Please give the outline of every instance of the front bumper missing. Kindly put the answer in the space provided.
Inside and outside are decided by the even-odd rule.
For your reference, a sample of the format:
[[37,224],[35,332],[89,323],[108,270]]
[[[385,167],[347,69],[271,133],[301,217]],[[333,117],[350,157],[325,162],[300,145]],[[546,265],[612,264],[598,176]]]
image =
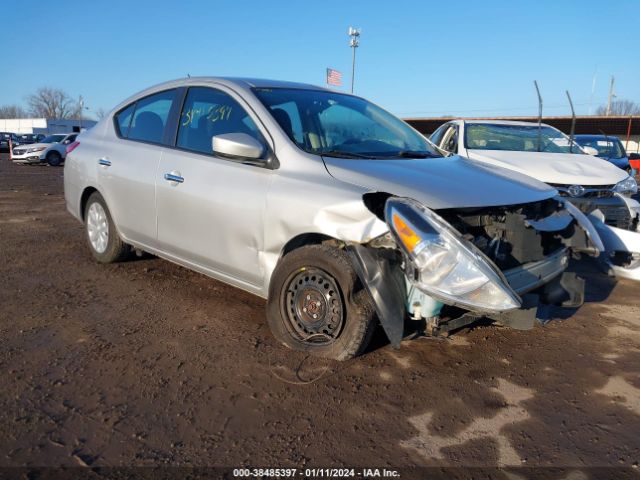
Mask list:
[[531,291],[545,284],[562,273],[566,268],[569,261],[567,249],[561,249],[542,260],[535,262],[531,262],[509,270],[505,271],[504,275],[512,289],[520,295]]
[[[571,273],[564,272],[569,261],[567,249],[561,249],[540,261],[532,262],[504,272],[505,277],[510,285],[522,298],[522,305],[520,309],[499,313],[475,312],[471,311],[453,318],[441,319],[437,317],[428,320],[427,328],[432,335],[438,335],[462,328],[482,318],[489,318],[501,324],[517,329],[529,329],[533,327],[537,316],[538,308],[543,305],[553,304],[568,307],[578,307],[584,302],[584,280]],[[357,244],[348,247],[352,262],[361,282],[373,299],[379,320],[392,345],[397,347],[404,337],[407,293],[406,278],[396,261],[392,250],[370,248]]]

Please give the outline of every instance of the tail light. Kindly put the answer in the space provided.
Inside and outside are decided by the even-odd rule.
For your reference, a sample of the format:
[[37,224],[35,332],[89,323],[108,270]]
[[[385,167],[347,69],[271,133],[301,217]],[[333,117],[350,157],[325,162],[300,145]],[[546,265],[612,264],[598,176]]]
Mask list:
[[80,142],[78,141],[74,141],[66,147],[66,154],[68,155],[80,145]]

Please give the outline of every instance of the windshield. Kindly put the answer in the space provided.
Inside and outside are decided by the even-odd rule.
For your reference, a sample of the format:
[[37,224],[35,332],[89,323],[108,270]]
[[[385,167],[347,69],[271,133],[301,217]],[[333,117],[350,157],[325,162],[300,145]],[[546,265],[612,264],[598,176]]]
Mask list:
[[601,137],[599,138],[576,138],[576,142],[582,146],[586,146],[594,148],[598,151],[597,157],[611,159],[617,159],[626,157],[626,153],[620,140],[616,138],[611,138]]
[[561,132],[549,126],[543,126],[539,129],[537,125],[508,125],[502,124],[468,123],[465,128],[465,147],[469,149],[543,152],[564,153],[584,153],[575,143],[571,145],[569,139]]
[[58,143],[62,141],[65,137],[65,135],[51,135],[46,137],[39,143]]
[[326,91],[282,88],[261,88],[253,90],[257,97],[270,111],[277,122],[295,144],[304,151],[314,154],[347,158],[420,158],[441,156],[430,145],[426,139],[404,122],[382,109],[363,99],[348,95]]

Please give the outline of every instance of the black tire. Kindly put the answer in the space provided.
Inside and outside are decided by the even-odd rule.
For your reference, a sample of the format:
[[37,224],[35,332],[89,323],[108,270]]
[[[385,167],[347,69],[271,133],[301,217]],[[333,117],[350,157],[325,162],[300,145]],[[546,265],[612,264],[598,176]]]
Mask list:
[[62,162],[62,157],[60,153],[54,150],[54,151],[49,152],[46,157],[46,159],[47,163],[51,166],[59,166]]
[[[373,300],[363,287],[345,250],[327,245],[310,245],[293,250],[280,260],[271,277],[267,307],[267,319],[273,335],[287,347],[314,355],[343,361],[361,354],[368,345],[376,325]],[[311,318],[312,314],[318,316],[317,321]]]
[[[131,251],[130,246],[122,241],[117,231],[111,215],[103,198],[100,193],[94,191],[90,196],[86,203],[84,212],[85,226],[85,235],[89,249],[96,260],[101,263],[112,263],[125,260],[130,255]],[[91,207],[94,203],[99,204],[102,208],[106,215],[108,231],[108,239],[106,243],[106,247],[103,251],[99,251],[94,247],[90,238],[89,229],[89,216]]]

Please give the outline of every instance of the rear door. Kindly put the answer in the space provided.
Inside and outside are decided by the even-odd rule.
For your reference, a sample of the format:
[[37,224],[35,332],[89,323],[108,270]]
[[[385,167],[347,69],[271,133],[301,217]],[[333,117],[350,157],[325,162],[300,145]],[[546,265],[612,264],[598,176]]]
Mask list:
[[265,201],[273,170],[216,156],[212,151],[212,136],[220,134],[241,132],[251,135],[269,147],[255,117],[249,113],[241,98],[226,88],[192,87],[187,92],[178,125],[175,148],[165,150],[156,177],[157,193],[158,242],[160,249],[190,264],[199,266],[237,285],[249,284],[253,289],[263,281],[258,256],[263,247]]
[[176,90],[172,89],[153,94],[137,101],[120,110],[115,116],[115,133],[104,140],[100,148],[101,154],[95,159],[97,163],[99,188],[105,199],[120,233],[128,240],[152,247],[156,245],[157,233],[155,202],[155,177],[162,152],[166,143],[165,134],[176,94]]

